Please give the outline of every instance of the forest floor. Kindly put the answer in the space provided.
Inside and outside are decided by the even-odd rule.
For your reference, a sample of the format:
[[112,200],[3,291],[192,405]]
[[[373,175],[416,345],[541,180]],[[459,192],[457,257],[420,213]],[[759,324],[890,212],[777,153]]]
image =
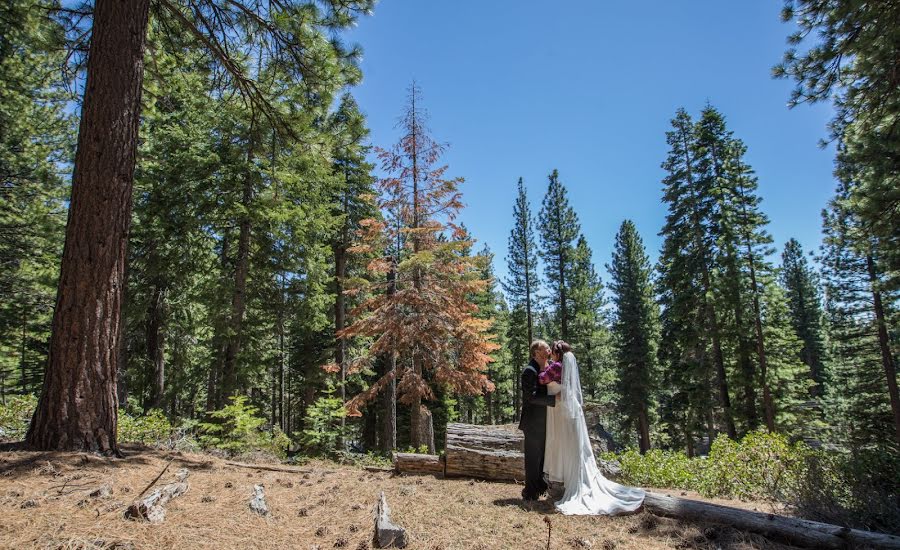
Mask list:
[[[546,549],[549,518],[552,528],[550,549],[652,550],[666,548],[727,549],[786,549],[790,547],[725,526],[673,520],[642,512],[624,517],[573,517],[556,514],[549,499],[528,505],[520,499],[520,485],[428,477],[408,477],[321,461],[306,464],[289,473],[228,465],[226,460],[208,455],[164,451],[126,446],[124,459],[107,458],[85,453],[0,452],[0,548],[104,549],[195,548],[344,548],[358,550],[372,548],[374,506],[380,491],[384,491],[395,523],[405,528],[412,549]],[[166,504],[167,516],[161,525],[124,520],[124,510],[165,468],[169,460],[172,464],[153,487],[169,483],[180,467],[189,470],[189,491]],[[272,517],[261,518],[249,510],[248,504],[254,484],[263,484]],[[768,512],[773,511],[768,504],[701,499],[727,505]],[[104,484],[112,485],[112,495],[94,498],[88,494]],[[660,490],[671,495],[700,499],[696,494]]]

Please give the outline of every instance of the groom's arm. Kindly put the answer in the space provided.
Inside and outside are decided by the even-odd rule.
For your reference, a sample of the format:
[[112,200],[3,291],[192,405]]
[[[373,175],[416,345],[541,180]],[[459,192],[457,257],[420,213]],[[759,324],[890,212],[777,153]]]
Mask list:
[[522,389],[523,403],[533,405],[554,407],[556,403],[556,396],[552,395],[537,395],[538,383],[538,377],[530,370],[526,370],[522,377]]

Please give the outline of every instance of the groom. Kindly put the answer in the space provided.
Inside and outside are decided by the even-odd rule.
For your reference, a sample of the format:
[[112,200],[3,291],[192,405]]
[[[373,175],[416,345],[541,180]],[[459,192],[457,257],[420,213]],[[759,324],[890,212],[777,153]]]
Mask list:
[[522,402],[522,409],[519,429],[524,432],[524,447],[526,482],[522,494],[524,500],[535,500],[549,488],[543,479],[544,450],[546,434],[546,407],[555,406],[557,397],[548,395],[546,386],[538,383],[538,374],[546,366],[551,351],[549,345],[541,340],[535,340],[530,347],[531,360],[521,374]]

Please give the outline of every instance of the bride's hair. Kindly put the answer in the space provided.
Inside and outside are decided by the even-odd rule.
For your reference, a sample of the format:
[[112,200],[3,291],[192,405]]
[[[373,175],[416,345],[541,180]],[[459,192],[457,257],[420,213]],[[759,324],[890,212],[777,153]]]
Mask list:
[[562,358],[565,353],[573,351],[571,347],[567,342],[560,340],[555,341],[552,347],[552,352],[558,356],[558,357]]

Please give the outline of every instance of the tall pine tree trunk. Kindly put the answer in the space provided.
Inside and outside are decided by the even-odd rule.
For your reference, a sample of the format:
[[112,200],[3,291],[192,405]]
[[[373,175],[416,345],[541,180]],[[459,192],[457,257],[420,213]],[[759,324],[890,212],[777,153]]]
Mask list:
[[759,295],[755,271],[755,262],[748,242],[747,248],[753,297],[754,318],[757,346],[757,351],[760,368],[760,374],[763,390],[763,401],[764,415],[766,426],[769,431],[775,431],[775,407],[768,380],[768,374],[767,370],[768,366],[761,317],[761,310],[759,300]]
[[649,419],[646,402],[641,404],[641,405],[638,417],[639,441],[640,451],[643,454],[650,450]]
[[247,160],[248,168],[243,181],[242,200],[243,212],[239,225],[238,247],[235,262],[235,269],[231,311],[222,367],[222,385],[220,407],[226,404],[225,401],[237,393],[238,387],[237,359],[241,349],[243,323],[246,306],[246,288],[249,270],[250,255],[251,222],[249,211],[253,197],[253,178],[250,167],[254,153],[254,133],[255,121],[251,119],[249,130],[250,136],[247,153]]
[[[384,366],[391,375],[385,389],[382,394],[382,427],[381,448],[383,452],[388,453],[397,449],[397,433],[396,386],[397,364],[396,355],[392,353],[383,359]],[[388,282],[387,293],[392,296],[396,291],[396,258],[391,258],[392,268],[388,275]]]
[[158,279],[153,282],[151,294],[147,312],[146,329],[146,344],[148,356],[152,370],[152,380],[150,390],[150,396],[146,408],[161,409],[163,405],[165,386],[165,336],[163,328],[165,314],[164,309],[164,283]]
[[[216,319],[214,336],[212,342],[213,351],[207,383],[207,400],[205,410],[209,412],[216,409],[220,401],[219,395],[221,391],[221,378],[225,353],[226,340],[225,315],[223,314]],[[231,240],[226,229],[222,236],[220,258],[221,282],[229,277],[229,269],[230,261],[229,257]]]
[[278,325],[278,344],[279,348],[277,382],[277,405],[278,411],[277,418],[277,422],[279,426],[285,433],[289,433],[286,426],[284,410],[285,404],[285,374],[286,368],[284,311],[285,305],[285,276],[282,272],[281,279],[282,277],[280,292],[280,307]]
[[[343,287],[343,282],[346,277],[347,261],[347,249],[349,238],[348,218],[345,218],[340,237],[334,246],[335,274],[335,301],[334,308],[335,330],[335,361],[340,369],[340,396],[342,404],[347,402],[346,385],[347,370],[345,362],[346,348],[346,340],[338,336],[345,326],[346,317],[345,299]],[[348,215],[348,204],[349,198],[345,191],[343,199],[343,208],[345,216]],[[341,434],[345,432],[346,416],[341,416]],[[339,445],[343,450],[344,444],[342,434]]]
[[143,72],[143,59],[150,0],[98,0],[94,3],[92,33],[65,241],[51,335],[49,358],[40,400],[26,438],[31,447],[42,450],[80,450],[118,453],[116,382],[120,333],[119,326],[124,296],[126,252],[131,216],[133,178],[138,134]]
[[754,430],[758,424],[755,370],[744,334],[743,303],[740,288],[740,274],[736,268],[734,254],[729,251],[727,275],[736,331],[738,362],[738,369],[742,373],[743,383],[743,405],[748,431]]
[[[702,304],[710,332],[713,346],[713,356],[718,386],[719,400],[723,410],[724,421],[728,435],[731,439],[736,439],[736,433],[731,406],[723,355],[721,347],[720,334],[717,316],[714,306],[710,302],[712,288],[708,262],[704,255],[702,268]],[[697,249],[696,253],[705,254],[706,250],[701,232],[704,228],[698,212],[698,196],[691,167],[693,163],[689,153],[691,146],[685,134],[682,138],[685,154],[685,165],[687,169],[687,183],[689,187],[692,203],[692,220],[694,228],[694,244]]]
[[878,333],[879,346],[882,358],[882,363],[885,373],[893,416],[896,440],[900,445],[900,394],[898,390],[895,367],[891,350],[881,293],[878,289],[878,275],[872,254],[866,254],[866,264],[872,293]]

